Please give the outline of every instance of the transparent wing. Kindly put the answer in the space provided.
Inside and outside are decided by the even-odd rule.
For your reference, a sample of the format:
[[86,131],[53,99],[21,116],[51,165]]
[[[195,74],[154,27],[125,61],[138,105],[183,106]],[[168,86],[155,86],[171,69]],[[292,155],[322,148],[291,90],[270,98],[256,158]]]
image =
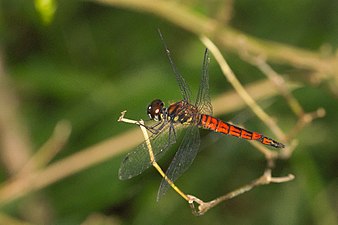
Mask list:
[[[119,179],[123,180],[131,178],[140,174],[145,170],[151,166],[150,155],[149,157],[149,152],[146,141],[144,141],[126,156],[122,162],[119,171]],[[176,134],[181,130],[179,126],[175,126],[175,124],[167,123],[161,130],[159,134],[154,134],[149,138],[156,161],[158,160],[166,153],[170,146],[176,142]]]
[[[166,173],[167,177],[174,182],[189,168],[196,156],[199,148],[200,143],[200,139],[199,130],[197,126],[190,126],[186,131],[185,135],[182,142],[171,163]],[[158,192],[157,199],[158,200],[166,193],[170,186],[163,178]]]
[[203,62],[201,79],[198,93],[195,106],[196,105],[200,113],[209,114],[207,115],[212,115],[213,109],[212,110],[211,100],[209,94],[209,84],[208,67],[210,60],[208,49],[206,49],[204,54],[204,58]]
[[165,48],[166,52],[168,58],[172,69],[176,77],[177,82],[179,86],[180,90],[184,100],[185,100],[188,102],[190,102],[191,92],[188,85],[184,79],[179,72],[172,59],[171,56],[170,52],[166,44],[162,35],[161,31],[158,29],[159,34],[162,42]]

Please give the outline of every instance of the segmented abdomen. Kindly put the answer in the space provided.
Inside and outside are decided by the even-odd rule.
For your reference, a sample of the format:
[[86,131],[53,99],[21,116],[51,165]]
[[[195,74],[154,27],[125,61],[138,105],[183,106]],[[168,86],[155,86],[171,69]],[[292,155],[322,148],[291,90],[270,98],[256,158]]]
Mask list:
[[277,148],[285,148],[284,144],[278,142],[274,140],[256,132],[252,132],[225,122],[212,116],[204,114],[201,114],[201,117],[198,126],[203,127],[201,128],[212,130],[219,133],[228,134],[232,136],[249,140],[256,140],[260,142],[265,145],[271,146]]

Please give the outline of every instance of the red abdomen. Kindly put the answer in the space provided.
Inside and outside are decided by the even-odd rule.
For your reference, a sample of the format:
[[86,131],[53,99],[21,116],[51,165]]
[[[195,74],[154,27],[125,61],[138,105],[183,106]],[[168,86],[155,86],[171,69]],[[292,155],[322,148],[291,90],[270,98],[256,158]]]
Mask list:
[[262,143],[262,144],[271,146],[277,148],[282,148],[286,147],[283,144],[256,132],[252,132],[225,122],[212,116],[204,114],[201,114],[201,118],[198,124],[198,126],[203,127],[201,128],[212,130],[219,133],[228,134],[232,136],[249,140],[256,140]]

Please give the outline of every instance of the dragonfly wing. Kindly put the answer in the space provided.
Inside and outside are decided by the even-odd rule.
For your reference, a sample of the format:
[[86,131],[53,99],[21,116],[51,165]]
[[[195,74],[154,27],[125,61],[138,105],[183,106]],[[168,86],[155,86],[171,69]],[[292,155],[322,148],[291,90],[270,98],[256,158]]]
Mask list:
[[205,51],[202,69],[202,73],[201,78],[199,89],[196,101],[196,105],[200,113],[209,114],[207,115],[212,115],[213,109],[212,110],[211,100],[209,94],[209,81],[208,68],[210,60],[208,49],[205,50]]
[[183,94],[183,99],[189,102],[190,100],[191,92],[188,85],[182,76],[179,72],[172,58],[169,50],[165,42],[162,34],[160,30],[158,30],[161,40],[165,48],[168,59],[170,63],[172,69],[176,77],[177,82],[179,86],[182,96]]
[[[200,142],[199,131],[198,127],[194,126],[190,126],[186,131],[185,135],[182,142],[171,163],[166,173],[167,177],[173,182],[176,180],[189,168],[197,154],[199,148]],[[157,198],[158,200],[166,193],[170,186],[164,178],[162,181],[159,189]]]
[[[151,166],[149,151],[147,141],[144,141],[126,156],[122,162],[119,171],[119,179],[123,180],[131,178],[140,174],[145,170]],[[161,129],[160,133],[151,135],[149,139],[156,161],[160,159],[169,148],[173,144],[176,142],[176,137],[175,133],[178,133],[174,129],[174,124],[168,123]]]

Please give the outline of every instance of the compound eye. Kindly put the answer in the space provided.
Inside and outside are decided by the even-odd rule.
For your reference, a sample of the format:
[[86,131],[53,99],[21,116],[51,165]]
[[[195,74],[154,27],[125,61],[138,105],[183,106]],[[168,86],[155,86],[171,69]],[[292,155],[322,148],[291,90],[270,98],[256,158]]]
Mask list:
[[150,118],[151,119],[157,121],[161,120],[162,119],[161,114],[163,114],[163,110],[164,104],[161,100],[157,99],[153,101],[149,104],[149,105],[147,109],[147,113]]

